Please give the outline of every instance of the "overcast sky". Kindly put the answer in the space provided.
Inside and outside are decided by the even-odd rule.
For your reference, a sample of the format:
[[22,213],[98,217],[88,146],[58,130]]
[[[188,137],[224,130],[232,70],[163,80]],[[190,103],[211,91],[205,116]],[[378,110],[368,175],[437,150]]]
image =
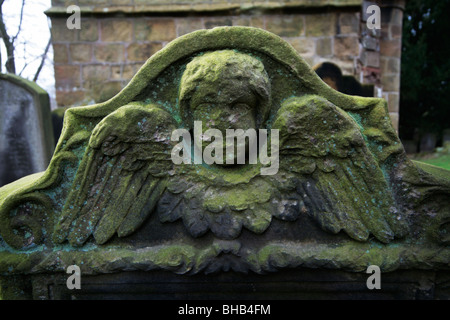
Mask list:
[[[50,36],[50,20],[43,12],[51,7],[51,0],[25,0],[24,15],[21,30],[18,38],[15,43],[16,47],[15,55],[16,63],[16,73],[25,78],[32,80],[40,63],[42,55],[44,51]],[[3,6],[3,11],[7,29],[9,36],[17,34],[22,0],[6,0]],[[48,92],[51,98],[55,96],[53,60],[53,49],[50,47],[44,66],[39,76],[37,83]],[[6,60],[6,53],[3,41],[1,41],[1,45],[2,63],[4,64]],[[6,72],[4,65],[2,65],[2,72]]]

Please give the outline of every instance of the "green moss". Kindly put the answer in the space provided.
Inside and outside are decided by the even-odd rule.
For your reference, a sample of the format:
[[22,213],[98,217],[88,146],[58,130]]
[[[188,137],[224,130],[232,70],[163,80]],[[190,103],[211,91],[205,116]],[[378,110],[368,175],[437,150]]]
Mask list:
[[[402,147],[388,117],[386,102],[380,99],[354,97],[341,94],[327,86],[288,43],[268,32],[252,28],[226,27],[210,30],[201,30],[175,40],[148,60],[124,90],[109,100],[96,105],[68,109],[65,113],[63,131],[53,158],[46,172],[26,177],[0,189],[0,232],[3,238],[0,249],[0,273],[7,275],[52,272],[63,272],[68,264],[83,265],[82,271],[91,274],[135,270],[169,270],[180,273],[194,273],[221,265],[217,262],[228,254],[250,269],[260,273],[286,267],[342,268],[361,272],[370,264],[379,264],[386,271],[402,268],[448,268],[449,250],[437,240],[396,244],[383,244],[370,240],[368,229],[381,230],[376,236],[386,242],[390,241],[389,228],[395,228],[388,221],[397,217],[388,210],[396,204],[391,198],[391,189],[386,183],[387,178],[398,174],[400,188],[408,188],[413,195],[419,189],[418,203],[430,195],[421,189],[425,180],[428,188],[446,192],[448,175],[444,172],[418,164],[426,172],[420,172],[415,165],[399,161]],[[334,210],[321,210],[315,217],[326,230],[335,233],[344,230],[360,241],[366,242],[316,239],[312,241],[284,242],[285,234],[280,234],[280,242],[272,242],[264,238],[256,244],[244,243],[250,247],[225,252],[202,238],[192,246],[185,243],[166,243],[135,249],[122,245],[115,247],[107,245],[77,248],[71,246],[53,247],[51,242],[52,228],[43,230],[43,238],[49,242],[33,248],[23,248],[23,239],[10,230],[10,223],[17,206],[34,199],[48,207],[45,218],[58,222],[69,189],[80,187],[71,183],[80,168],[88,143],[98,148],[101,133],[93,130],[98,124],[108,122],[123,135],[141,132],[150,116],[163,122],[168,113],[179,126],[186,126],[179,108],[182,103],[178,97],[179,82],[191,59],[200,55],[208,57],[209,52],[219,50],[226,56],[229,49],[250,55],[264,66],[270,80],[273,93],[266,128],[283,128],[280,138],[286,146],[303,150],[299,157],[283,163],[285,176],[288,171],[304,175],[307,183],[314,184],[327,194],[336,198]],[[176,176],[169,182],[173,185],[185,183],[190,170],[196,170],[194,182],[197,187],[185,194],[187,199],[200,195],[205,196],[204,205],[212,216],[227,206],[237,211],[239,232],[242,225],[257,233],[263,233],[275,212],[269,205],[270,196],[283,192],[291,192],[296,187],[293,176],[276,177],[268,182],[262,182],[257,177],[261,167],[254,166],[249,170],[245,167],[223,168],[192,165],[188,168],[180,168],[180,176]],[[363,203],[366,229],[354,221],[360,221],[355,203]],[[313,139],[291,139],[287,131],[296,129],[299,137],[307,131]],[[337,209],[346,214],[342,220],[327,220]],[[210,54],[211,61],[218,65],[224,61]],[[369,152],[358,153],[356,149],[368,146]],[[92,229],[93,221],[85,220],[86,229]],[[111,230],[97,235],[104,241]],[[209,192],[205,187],[212,181],[216,182]],[[74,234],[74,242],[81,241],[78,234]],[[435,224],[428,222],[427,228],[436,228]],[[212,73],[212,78],[216,79],[220,73]],[[313,118],[306,110],[314,110]],[[369,183],[354,184],[367,179]],[[380,189],[387,194],[378,194]]]
[[232,188],[219,191],[216,193],[210,193],[205,196],[204,201],[204,207],[214,212],[221,211],[221,209],[227,206],[235,210],[244,210],[250,205],[256,203],[263,203],[268,201],[271,197],[272,187],[266,182],[258,179],[259,183],[253,183],[251,188],[246,187],[240,188]]
[[[435,164],[431,161],[428,161],[431,163],[427,163],[423,161],[412,161],[421,169],[437,177],[439,177],[450,181],[450,166],[447,170],[444,165],[439,165],[439,166]],[[449,160],[443,160],[443,163],[450,163],[450,162],[450,156],[446,156]]]
[[57,108],[53,110],[52,109],[52,114],[54,114],[59,117],[62,118],[63,118],[65,113],[68,108],[69,107],[66,107],[62,108]]
[[49,250],[27,254],[16,254],[0,251],[0,274],[4,276],[35,274],[52,272],[64,273],[67,266],[74,264],[80,266],[82,274],[89,275],[114,272],[140,270],[169,270],[180,274],[201,272],[216,264],[217,259],[223,259],[224,250],[234,257],[240,257],[241,267],[259,273],[285,268],[309,267],[331,269],[342,269],[355,272],[364,272],[369,265],[379,265],[383,273],[406,268],[425,270],[441,268],[448,268],[448,262],[450,258],[450,250],[434,246],[396,244],[382,245],[372,242],[365,243],[347,242],[332,245],[311,243],[286,242],[268,242],[260,248],[243,248],[235,247],[232,251],[229,247],[207,245],[202,247],[176,243],[137,249],[121,247],[108,247],[73,250],[73,248]]

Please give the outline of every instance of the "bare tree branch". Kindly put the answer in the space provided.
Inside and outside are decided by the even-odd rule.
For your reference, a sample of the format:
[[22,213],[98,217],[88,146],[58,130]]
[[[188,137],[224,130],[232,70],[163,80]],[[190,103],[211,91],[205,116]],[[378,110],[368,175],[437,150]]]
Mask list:
[[[15,59],[17,57],[21,61],[21,57],[19,53],[16,49],[23,46],[23,55],[24,65],[19,74],[20,75],[31,64],[40,58],[40,63],[34,76],[33,81],[37,80],[44,66],[45,62],[51,43],[51,36],[42,55],[36,56],[34,57],[27,52],[26,48],[27,40],[23,41],[19,37],[22,30],[24,14],[25,0],[20,1],[22,4],[19,18],[19,22],[17,32],[13,37],[9,37],[6,27],[2,7],[6,0],[0,0],[0,37],[2,38],[6,48],[7,54],[7,59],[5,64],[7,72],[17,74]],[[2,68],[1,64],[2,60],[0,55],[0,72]]]
[[[1,49],[0,51],[0,74],[2,71],[3,66],[2,62]],[[0,36],[1,38],[1,34]]]
[[43,54],[42,57],[41,62],[39,66],[33,79],[34,82],[36,82],[42,69],[44,65],[47,54],[51,44],[51,37],[49,37],[49,40],[47,44]]
[[4,22],[3,15],[2,7],[4,3],[4,0],[0,0],[0,34],[2,38],[6,48],[7,53],[6,68],[7,72],[16,74],[15,66],[14,49],[14,45],[13,41],[9,36],[7,33],[6,27]]
[[21,75],[26,68],[35,61],[41,58],[41,56],[37,56],[35,57],[30,61],[28,61],[24,62],[24,65],[18,74],[20,77]]
[[22,0],[22,3],[20,15],[20,19],[17,33],[16,34],[12,39],[13,44],[14,42],[17,38],[21,30],[22,25],[23,17],[24,10],[25,0]]
[[[3,66],[1,53],[1,49],[0,51],[0,73],[2,72]],[[1,6],[3,5],[4,0],[0,0],[0,8],[1,10]],[[0,38],[3,38],[1,31],[0,33]]]

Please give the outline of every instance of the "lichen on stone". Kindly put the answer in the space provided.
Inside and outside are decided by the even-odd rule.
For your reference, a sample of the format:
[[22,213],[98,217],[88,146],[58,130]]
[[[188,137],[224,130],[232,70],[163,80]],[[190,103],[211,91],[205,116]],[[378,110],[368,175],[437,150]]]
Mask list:
[[[62,272],[69,263],[81,264],[82,271],[90,274],[137,270],[147,271],[160,269],[189,274],[227,270],[263,273],[281,269],[302,267],[343,269],[360,272],[370,264],[379,264],[383,270],[390,271],[402,268],[449,268],[448,234],[450,182],[448,173],[411,162],[390,122],[386,103],[383,99],[357,97],[341,94],[326,85],[287,42],[263,30],[241,27],[223,27],[210,30],[201,30],[176,39],[150,58],[121,92],[109,100],[95,105],[68,109],[64,116],[64,128],[48,169],[0,188],[0,273],[5,276],[49,272]],[[202,121],[203,129],[216,128],[223,131],[230,128],[279,130],[279,169],[275,175],[261,175],[262,164],[219,165],[207,163],[174,165],[170,158],[172,147],[171,134],[174,129],[191,129],[194,120]]]

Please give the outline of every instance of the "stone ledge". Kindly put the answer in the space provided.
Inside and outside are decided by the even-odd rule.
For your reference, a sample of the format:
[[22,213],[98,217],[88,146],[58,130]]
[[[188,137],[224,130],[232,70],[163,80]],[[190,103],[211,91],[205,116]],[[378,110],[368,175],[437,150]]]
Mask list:
[[293,241],[283,242],[273,241],[260,248],[247,247],[237,248],[234,243],[225,241],[201,247],[180,243],[150,246],[140,248],[118,247],[113,245],[99,246],[91,244],[79,249],[68,246],[53,247],[39,246],[27,252],[4,249],[0,251],[0,276],[15,276],[45,273],[64,273],[68,265],[77,264],[84,275],[95,275],[129,271],[148,271],[163,270],[178,274],[206,274],[220,271],[225,260],[229,263],[230,270],[246,273],[250,271],[259,274],[293,268],[320,268],[332,270],[344,270],[352,272],[364,272],[369,265],[377,265],[383,273],[406,269],[450,271],[450,249],[436,246],[417,244],[403,244],[397,243],[382,245],[374,240],[364,243],[350,241],[337,244],[299,242]]
[[210,275],[176,275],[162,271],[141,272],[141,271],[113,273],[94,276],[82,276],[81,290],[69,290],[66,285],[68,274],[43,274],[21,277],[0,277],[1,286],[6,289],[2,294],[5,299],[67,300],[71,299],[82,300],[141,299],[152,300],[157,299],[160,307],[164,300],[216,300],[221,299],[230,300],[277,300],[277,306],[286,304],[286,308],[295,307],[296,302],[291,300],[330,299],[356,299],[361,300],[370,299],[393,300],[391,299],[426,300],[434,299],[438,300],[449,299],[450,289],[448,285],[449,278],[448,273],[418,270],[402,270],[381,274],[381,288],[377,290],[369,290],[367,286],[368,274],[364,272],[356,273],[336,270],[298,268],[286,270],[282,273],[273,273],[258,275],[252,273],[242,274],[229,271]]
[[[125,5],[87,6],[80,6],[81,14],[105,15],[118,13],[127,15],[149,13],[155,13],[160,14],[164,13],[205,12],[228,11],[247,11],[257,9],[262,10],[283,9],[306,8],[316,8],[333,6],[336,7],[353,7],[362,5],[362,0],[320,0],[316,1],[306,0],[297,0],[299,1],[285,2],[265,1],[243,2],[234,3],[225,1],[195,2],[197,3],[187,2],[180,2],[176,4],[170,4],[160,1],[150,5],[146,4]],[[67,6],[63,5],[58,6],[53,5],[50,9],[45,12],[49,17],[70,15],[65,11]]]

